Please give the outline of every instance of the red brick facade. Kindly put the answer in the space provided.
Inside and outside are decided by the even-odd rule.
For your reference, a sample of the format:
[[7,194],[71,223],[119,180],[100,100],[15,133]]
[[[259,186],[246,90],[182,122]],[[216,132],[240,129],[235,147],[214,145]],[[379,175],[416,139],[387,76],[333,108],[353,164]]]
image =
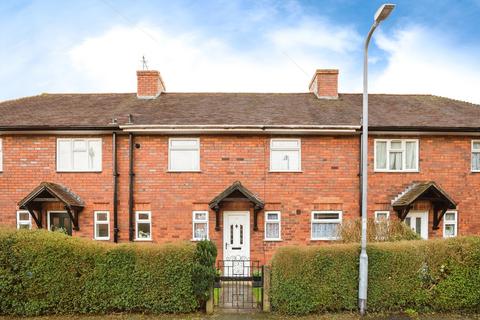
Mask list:
[[[276,247],[286,245],[314,245],[322,242],[310,240],[312,210],[342,210],[344,220],[359,217],[359,155],[360,143],[358,135],[319,136],[309,135],[298,136],[301,140],[301,172],[269,172],[271,136],[267,135],[188,135],[200,138],[200,172],[168,172],[168,135],[135,135],[135,141],[140,147],[134,149],[135,176],[134,191],[134,210],[147,210],[152,212],[152,241],[159,243],[192,239],[192,210],[209,210],[209,236],[218,246],[220,259],[223,252],[223,230],[215,231],[215,212],[209,209],[209,202],[237,180],[264,201],[265,206],[258,216],[258,231],[253,230],[253,208],[246,202],[226,203],[221,210],[250,210],[251,258],[264,262],[270,259]],[[93,211],[98,210],[110,211],[110,241],[113,241],[113,207],[112,138],[110,134],[94,135],[103,139],[102,171],[98,173],[60,173],[56,171],[56,138],[65,135],[45,135],[5,134],[0,137],[3,142],[3,170],[0,175],[0,220],[2,225],[16,226],[17,203],[42,181],[49,181],[65,185],[82,198],[86,205],[79,217],[80,230],[72,233],[77,236],[93,239]],[[458,203],[458,235],[480,234],[479,201],[480,173],[471,173],[471,141],[475,137],[463,136],[422,136],[413,137],[419,139],[419,173],[381,173],[373,171],[373,140],[375,136],[370,140],[369,215],[378,210],[388,210],[393,218],[395,214],[391,207],[391,200],[413,182],[434,180]],[[128,242],[128,200],[129,162],[128,135],[119,135],[117,140],[118,152],[119,187],[118,213],[120,242]],[[264,211],[276,210],[281,212],[281,241],[264,241]],[[431,209],[429,202],[418,202],[414,209]],[[433,232],[429,222],[429,237],[442,236],[442,228]],[[57,203],[45,205],[43,210],[63,209]],[[220,213],[220,226],[224,223]]]

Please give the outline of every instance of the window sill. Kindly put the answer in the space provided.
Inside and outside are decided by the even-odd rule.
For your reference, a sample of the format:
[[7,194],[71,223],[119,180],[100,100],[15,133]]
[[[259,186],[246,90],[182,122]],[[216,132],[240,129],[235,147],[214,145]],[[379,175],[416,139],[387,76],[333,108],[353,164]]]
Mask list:
[[421,171],[419,170],[402,170],[404,171],[398,170],[374,170],[375,173],[418,173]]
[[150,239],[134,239],[134,242],[151,242],[154,240]]
[[204,239],[190,239],[191,242],[199,242],[205,240],[210,241],[210,239],[208,238]]
[[94,241],[110,241],[110,238],[93,238]]
[[265,239],[262,241],[267,242],[281,242],[284,240],[282,239]]
[[72,170],[66,171],[60,171],[58,170],[55,172],[60,173],[102,173],[102,170],[96,170],[80,171],[76,171]]
[[199,170],[167,170],[167,173],[200,173],[203,171]]
[[303,173],[303,171],[302,170],[290,171],[279,171],[269,170],[269,173]]

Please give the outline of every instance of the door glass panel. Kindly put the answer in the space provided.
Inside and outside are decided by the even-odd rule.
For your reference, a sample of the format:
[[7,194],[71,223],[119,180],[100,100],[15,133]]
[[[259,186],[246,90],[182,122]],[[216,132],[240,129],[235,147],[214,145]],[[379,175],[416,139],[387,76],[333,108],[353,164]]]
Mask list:
[[240,243],[242,246],[243,242],[243,225],[240,225]]
[[230,244],[233,245],[233,225],[234,224],[230,225]]
[[422,234],[421,233],[421,220],[423,220],[419,217],[417,217],[416,220],[416,224],[415,229],[417,230],[415,230],[418,235]]

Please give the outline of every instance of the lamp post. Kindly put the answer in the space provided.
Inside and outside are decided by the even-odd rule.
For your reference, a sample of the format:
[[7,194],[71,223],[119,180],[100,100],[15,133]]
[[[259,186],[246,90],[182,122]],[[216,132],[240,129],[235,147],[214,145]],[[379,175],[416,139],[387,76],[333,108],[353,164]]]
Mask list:
[[395,6],[394,4],[383,4],[375,13],[373,26],[372,25],[365,41],[364,50],[364,62],[363,85],[362,135],[361,146],[361,154],[362,158],[361,165],[362,182],[361,223],[361,248],[359,268],[359,294],[358,292],[360,314],[364,315],[366,310],[368,279],[368,258],[366,249],[367,239],[367,210],[368,172],[367,174],[368,166],[368,48],[370,40],[375,30],[380,23],[388,17],[393,10]]

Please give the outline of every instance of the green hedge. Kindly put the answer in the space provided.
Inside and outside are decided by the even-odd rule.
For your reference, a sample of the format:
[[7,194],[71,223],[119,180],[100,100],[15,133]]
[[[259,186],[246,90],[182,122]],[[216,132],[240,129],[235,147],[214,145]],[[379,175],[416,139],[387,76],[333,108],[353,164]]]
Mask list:
[[188,243],[154,246],[127,244],[123,245],[101,244],[88,240],[70,237],[59,233],[41,230],[33,231],[22,231],[0,230],[0,314],[21,315],[34,315],[64,313],[148,312],[157,313],[183,313],[197,310],[199,303],[194,289],[195,245]]
[[[368,248],[369,266],[368,311],[399,311],[409,309],[421,311],[480,311],[480,237],[468,237],[444,240],[410,241],[371,244]],[[357,243],[299,248],[288,247],[279,249],[274,256],[272,262],[271,304],[275,311],[290,314],[303,314],[327,311],[345,311],[357,309],[358,281],[358,265],[359,247]]]

